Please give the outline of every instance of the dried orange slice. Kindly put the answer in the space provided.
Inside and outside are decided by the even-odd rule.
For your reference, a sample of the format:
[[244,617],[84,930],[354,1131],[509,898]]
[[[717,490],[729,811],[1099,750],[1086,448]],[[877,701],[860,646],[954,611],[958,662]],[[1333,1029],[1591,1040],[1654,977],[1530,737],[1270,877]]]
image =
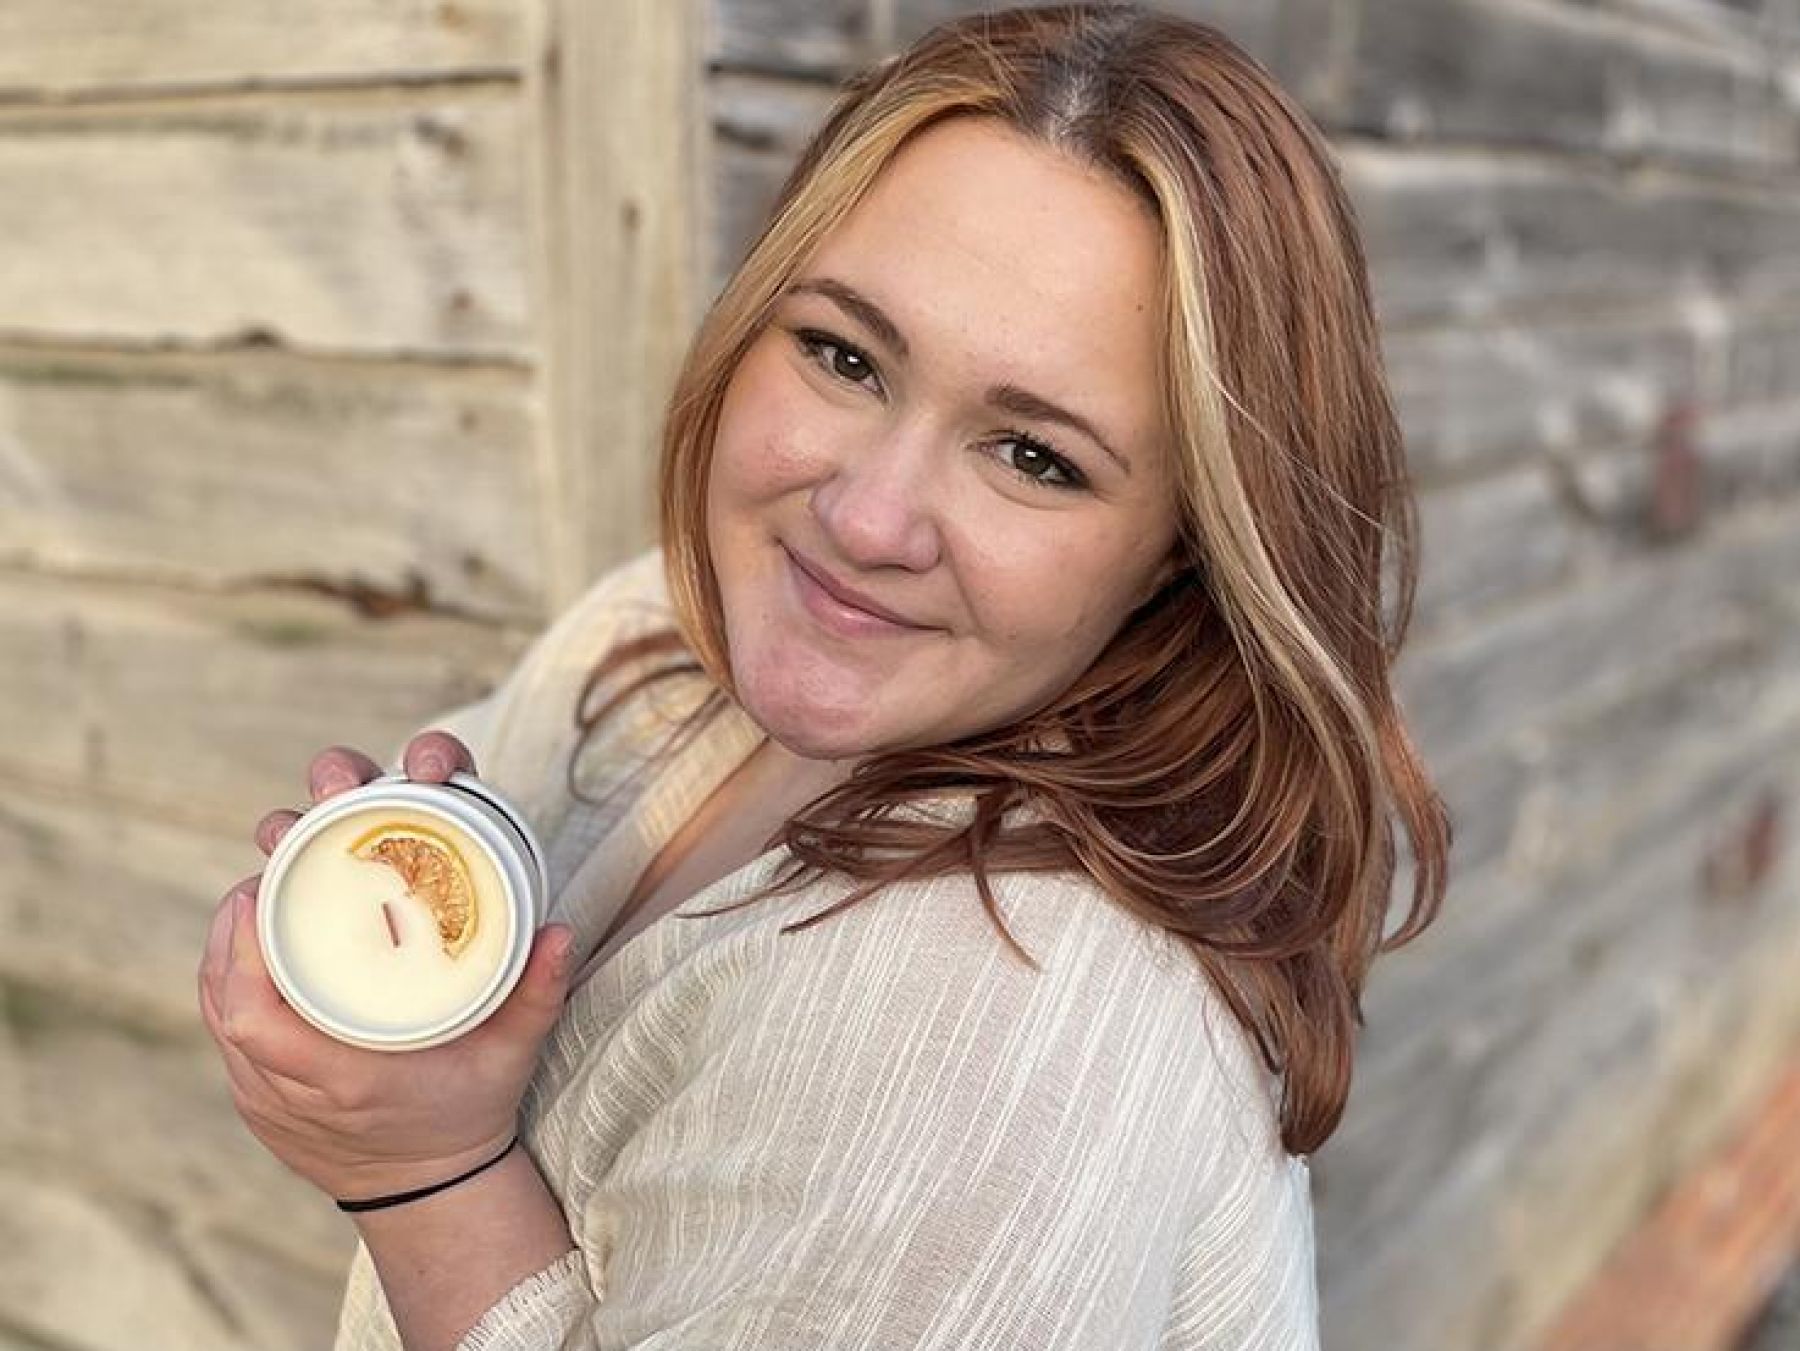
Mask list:
[[445,953],[454,959],[468,947],[476,930],[478,917],[474,886],[466,864],[453,842],[436,832],[420,826],[391,824],[377,826],[356,839],[349,851],[356,857],[389,865],[401,876],[410,894],[431,909]]

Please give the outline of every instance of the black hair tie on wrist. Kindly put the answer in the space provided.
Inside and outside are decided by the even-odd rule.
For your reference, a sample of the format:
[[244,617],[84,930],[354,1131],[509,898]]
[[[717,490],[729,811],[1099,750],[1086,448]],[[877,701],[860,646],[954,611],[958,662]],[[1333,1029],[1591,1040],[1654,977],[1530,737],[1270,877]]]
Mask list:
[[486,1161],[450,1179],[410,1191],[359,1200],[336,1200],[335,1204],[342,1212],[359,1213],[397,1206],[425,1198],[458,1185],[497,1165],[507,1157],[519,1142],[516,1134],[500,1152]]

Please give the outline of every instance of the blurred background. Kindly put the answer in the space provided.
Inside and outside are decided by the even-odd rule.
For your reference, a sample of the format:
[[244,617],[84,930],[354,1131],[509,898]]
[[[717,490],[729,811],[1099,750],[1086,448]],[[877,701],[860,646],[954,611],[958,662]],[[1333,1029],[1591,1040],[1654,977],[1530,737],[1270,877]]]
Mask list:
[[[325,1347],[352,1235],[344,1217],[267,1157],[238,1122],[194,1005],[194,970],[217,897],[260,864],[249,830],[270,807],[303,804],[310,755],[340,741],[386,756],[412,727],[490,687],[532,636],[596,574],[650,539],[650,472],[659,406],[680,347],[844,74],[973,5],[947,0],[4,0],[0,5],[0,950],[0,1349],[84,1351]],[[1439,926],[1376,970],[1352,1111],[1316,1164],[1326,1342],[1331,1351],[1640,1347],[1566,1321],[1684,1180],[1766,1113],[1800,1028],[1800,0],[1198,0],[1164,6],[1217,23],[1272,67],[1330,133],[1360,210],[1425,523],[1425,568],[1402,697],[1457,820],[1452,892]],[[1720,1250],[1740,1311],[1684,1351],[1736,1334],[1775,1240]],[[1800,1238],[1800,1210],[1756,1174],[1780,1243]]]

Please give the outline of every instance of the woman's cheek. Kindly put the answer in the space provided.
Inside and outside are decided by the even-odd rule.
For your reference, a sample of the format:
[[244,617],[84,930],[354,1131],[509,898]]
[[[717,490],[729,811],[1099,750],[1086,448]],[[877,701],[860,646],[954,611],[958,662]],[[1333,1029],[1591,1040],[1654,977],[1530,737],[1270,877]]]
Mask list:
[[785,401],[762,426],[756,463],[752,468],[759,496],[770,497],[811,489],[831,475],[836,455],[855,438],[855,419],[807,405],[803,397]]

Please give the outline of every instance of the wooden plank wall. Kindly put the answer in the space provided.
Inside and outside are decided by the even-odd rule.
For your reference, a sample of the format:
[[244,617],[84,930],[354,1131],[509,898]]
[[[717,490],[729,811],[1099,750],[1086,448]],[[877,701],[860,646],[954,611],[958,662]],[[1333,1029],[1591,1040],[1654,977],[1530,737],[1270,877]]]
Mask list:
[[[1791,0],[1190,0],[1170,7],[1219,24],[1274,68],[1332,133],[1366,231],[1392,374],[1421,488],[1426,564],[1402,695],[1456,815],[1455,881],[1446,917],[1425,940],[1376,969],[1352,1111],[1315,1163],[1326,1345],[1333,1351],[1502,1351],[1524,1347],[1682,1166],[1732,1125],[1800,1034],[1800,862],[1791,843],[1800,814],[1800,112],[1800,7]],[[958,0],[714,0],[721,269],[736,255],[839,73],[974,5]]]
[[[120,1347],[299,1348],[324,1344],[349,1234],[238,1127],[192,1013],[191,972],[215,896],[259,863],[246,831],[267,806],[301,801],[305,759],[332,740],[388,749],[404,730],[483,689],[596,568],[647,536],[644,437],[691,307],[733,264],[839,75],[969,6],[964,0],[704,0],[704,46],[680,6],[571,0],[323,0],[300,11],[202,1],[7,0],[0,13],[0,658],[0,1140],[0,1217],[0,1344]],[[1800,0],[1183,0],[1267,59],[1332,132],[1365,222],[1396,388],[1424,498],[1427,567],[1403,693],[1458,819],[1455,891],[1441,927],[1376,973],[1355,1102],[1340,1134],[1316,1161],[1327,1344],[1333,1351],[1521,1349],[1682,1164],[1722,1131],[1800,1030],[1800,871],[1790,844],[1800,812],[1800,385]],[[601,86],[661,115],[654,155],[585,158]],[[678,112],[684,90],[708,96],[711,137]]]
[[[338,741],[388,756],[408,730],[490,688],[533,634],[601,569],[648,540],[655,415],[698,291],[698,56],[685,54],[698,16],[652,0],[595,6],[580,0],[326,0],[299,8],[204,1],[9,0],[0,16],[0,502],[0,983],[0,1306],[0,1345],[69,1348],[315,1348],[328,1342],[351,1236],[340,1214],[268,1157],[237,1121],[193,1002],[193,971],[217,896],[262,863],[248,832],[269,807],[304,804],[306,761]],[[646,157],[619,174],[594,125]],[[635,83],[606,77],[611,61],[640,72]]]

